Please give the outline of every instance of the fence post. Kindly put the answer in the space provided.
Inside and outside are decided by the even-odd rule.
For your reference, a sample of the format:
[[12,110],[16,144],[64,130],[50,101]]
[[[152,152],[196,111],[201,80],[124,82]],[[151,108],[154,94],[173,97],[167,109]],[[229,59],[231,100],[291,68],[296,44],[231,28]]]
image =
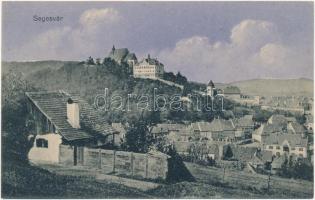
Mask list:
[[270,187],[271,175],[271,169],[270,169],[268,177],[268,182],[267,189],[268,193],[270,191]]
[[131,169],[131,174],[133,177],[134,173],[133,164],[134,161],[133,156],[133,152],[131,152],[130,157],[131,155],[130,161],[131,167],[130,165]]
[[224,165],[223,178],[223,182],[224,184],[225,174],[225,167]]
[[149,177],[148,176],[148,154],[146,154],[146,159],[145,172],[145,178]]
[[102,166],[101,153],[101,149],[99,149],[99,164],[98,168],[101,169],[102,168],[101,164]]
[[115,166],[116,154],[116,150],[113,150],[113,173],[115,173]]

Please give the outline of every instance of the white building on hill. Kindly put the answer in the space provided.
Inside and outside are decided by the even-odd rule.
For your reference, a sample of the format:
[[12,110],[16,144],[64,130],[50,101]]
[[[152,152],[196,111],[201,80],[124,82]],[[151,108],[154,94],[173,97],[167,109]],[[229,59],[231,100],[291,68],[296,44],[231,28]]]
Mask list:
[[133,66],[133,76],[136,78],[153,78],[151,79],[158,78],[162,78],[164,73],[164,65],[161,63],[156,59],[150,58],[150,55],[147,55],[149,56]]

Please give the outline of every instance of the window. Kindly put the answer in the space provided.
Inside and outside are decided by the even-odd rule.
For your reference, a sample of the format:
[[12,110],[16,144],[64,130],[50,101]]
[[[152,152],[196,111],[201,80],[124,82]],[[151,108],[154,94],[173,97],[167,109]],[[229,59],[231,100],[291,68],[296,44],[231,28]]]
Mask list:
[[39,138],[41,139],[36,139],[36,147],[43,148],[48,148],[48,141],[44,139],[43,139]]
[[273,146],[269,146],[269,149],[273,149]]
[[299,148],[299,151],[303,151],[303,148]]
[[295,147],[292,147],[291,150],[294,151],[295,149]]
[[303,157],[303,154],[299,154],[300,157]]
[[280,148],[280,146],[278,146],[275,148],[279,150]]

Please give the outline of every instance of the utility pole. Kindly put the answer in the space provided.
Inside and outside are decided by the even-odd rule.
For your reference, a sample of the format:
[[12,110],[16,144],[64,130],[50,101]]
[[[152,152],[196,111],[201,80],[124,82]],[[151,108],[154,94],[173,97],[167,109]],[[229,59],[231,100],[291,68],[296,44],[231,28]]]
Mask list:
[[268,182],[267,189],[268,193],[270,189],[270,185],[271,171],[271,167],[270,169],[268,177]]
[[225,166],[222,168],[224,169],[223,172],[223,182],[224,184],[225,174]]

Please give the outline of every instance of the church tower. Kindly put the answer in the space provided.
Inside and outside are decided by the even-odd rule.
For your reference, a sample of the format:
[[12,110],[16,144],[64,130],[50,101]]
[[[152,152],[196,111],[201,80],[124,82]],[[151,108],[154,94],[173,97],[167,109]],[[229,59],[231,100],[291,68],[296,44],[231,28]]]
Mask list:
[[207,96],[213,97],[217,94],[215,92],[216,90],[216,89],[213,82],[211,81],[213,80],[210,80],[207,86],[206,92]]

